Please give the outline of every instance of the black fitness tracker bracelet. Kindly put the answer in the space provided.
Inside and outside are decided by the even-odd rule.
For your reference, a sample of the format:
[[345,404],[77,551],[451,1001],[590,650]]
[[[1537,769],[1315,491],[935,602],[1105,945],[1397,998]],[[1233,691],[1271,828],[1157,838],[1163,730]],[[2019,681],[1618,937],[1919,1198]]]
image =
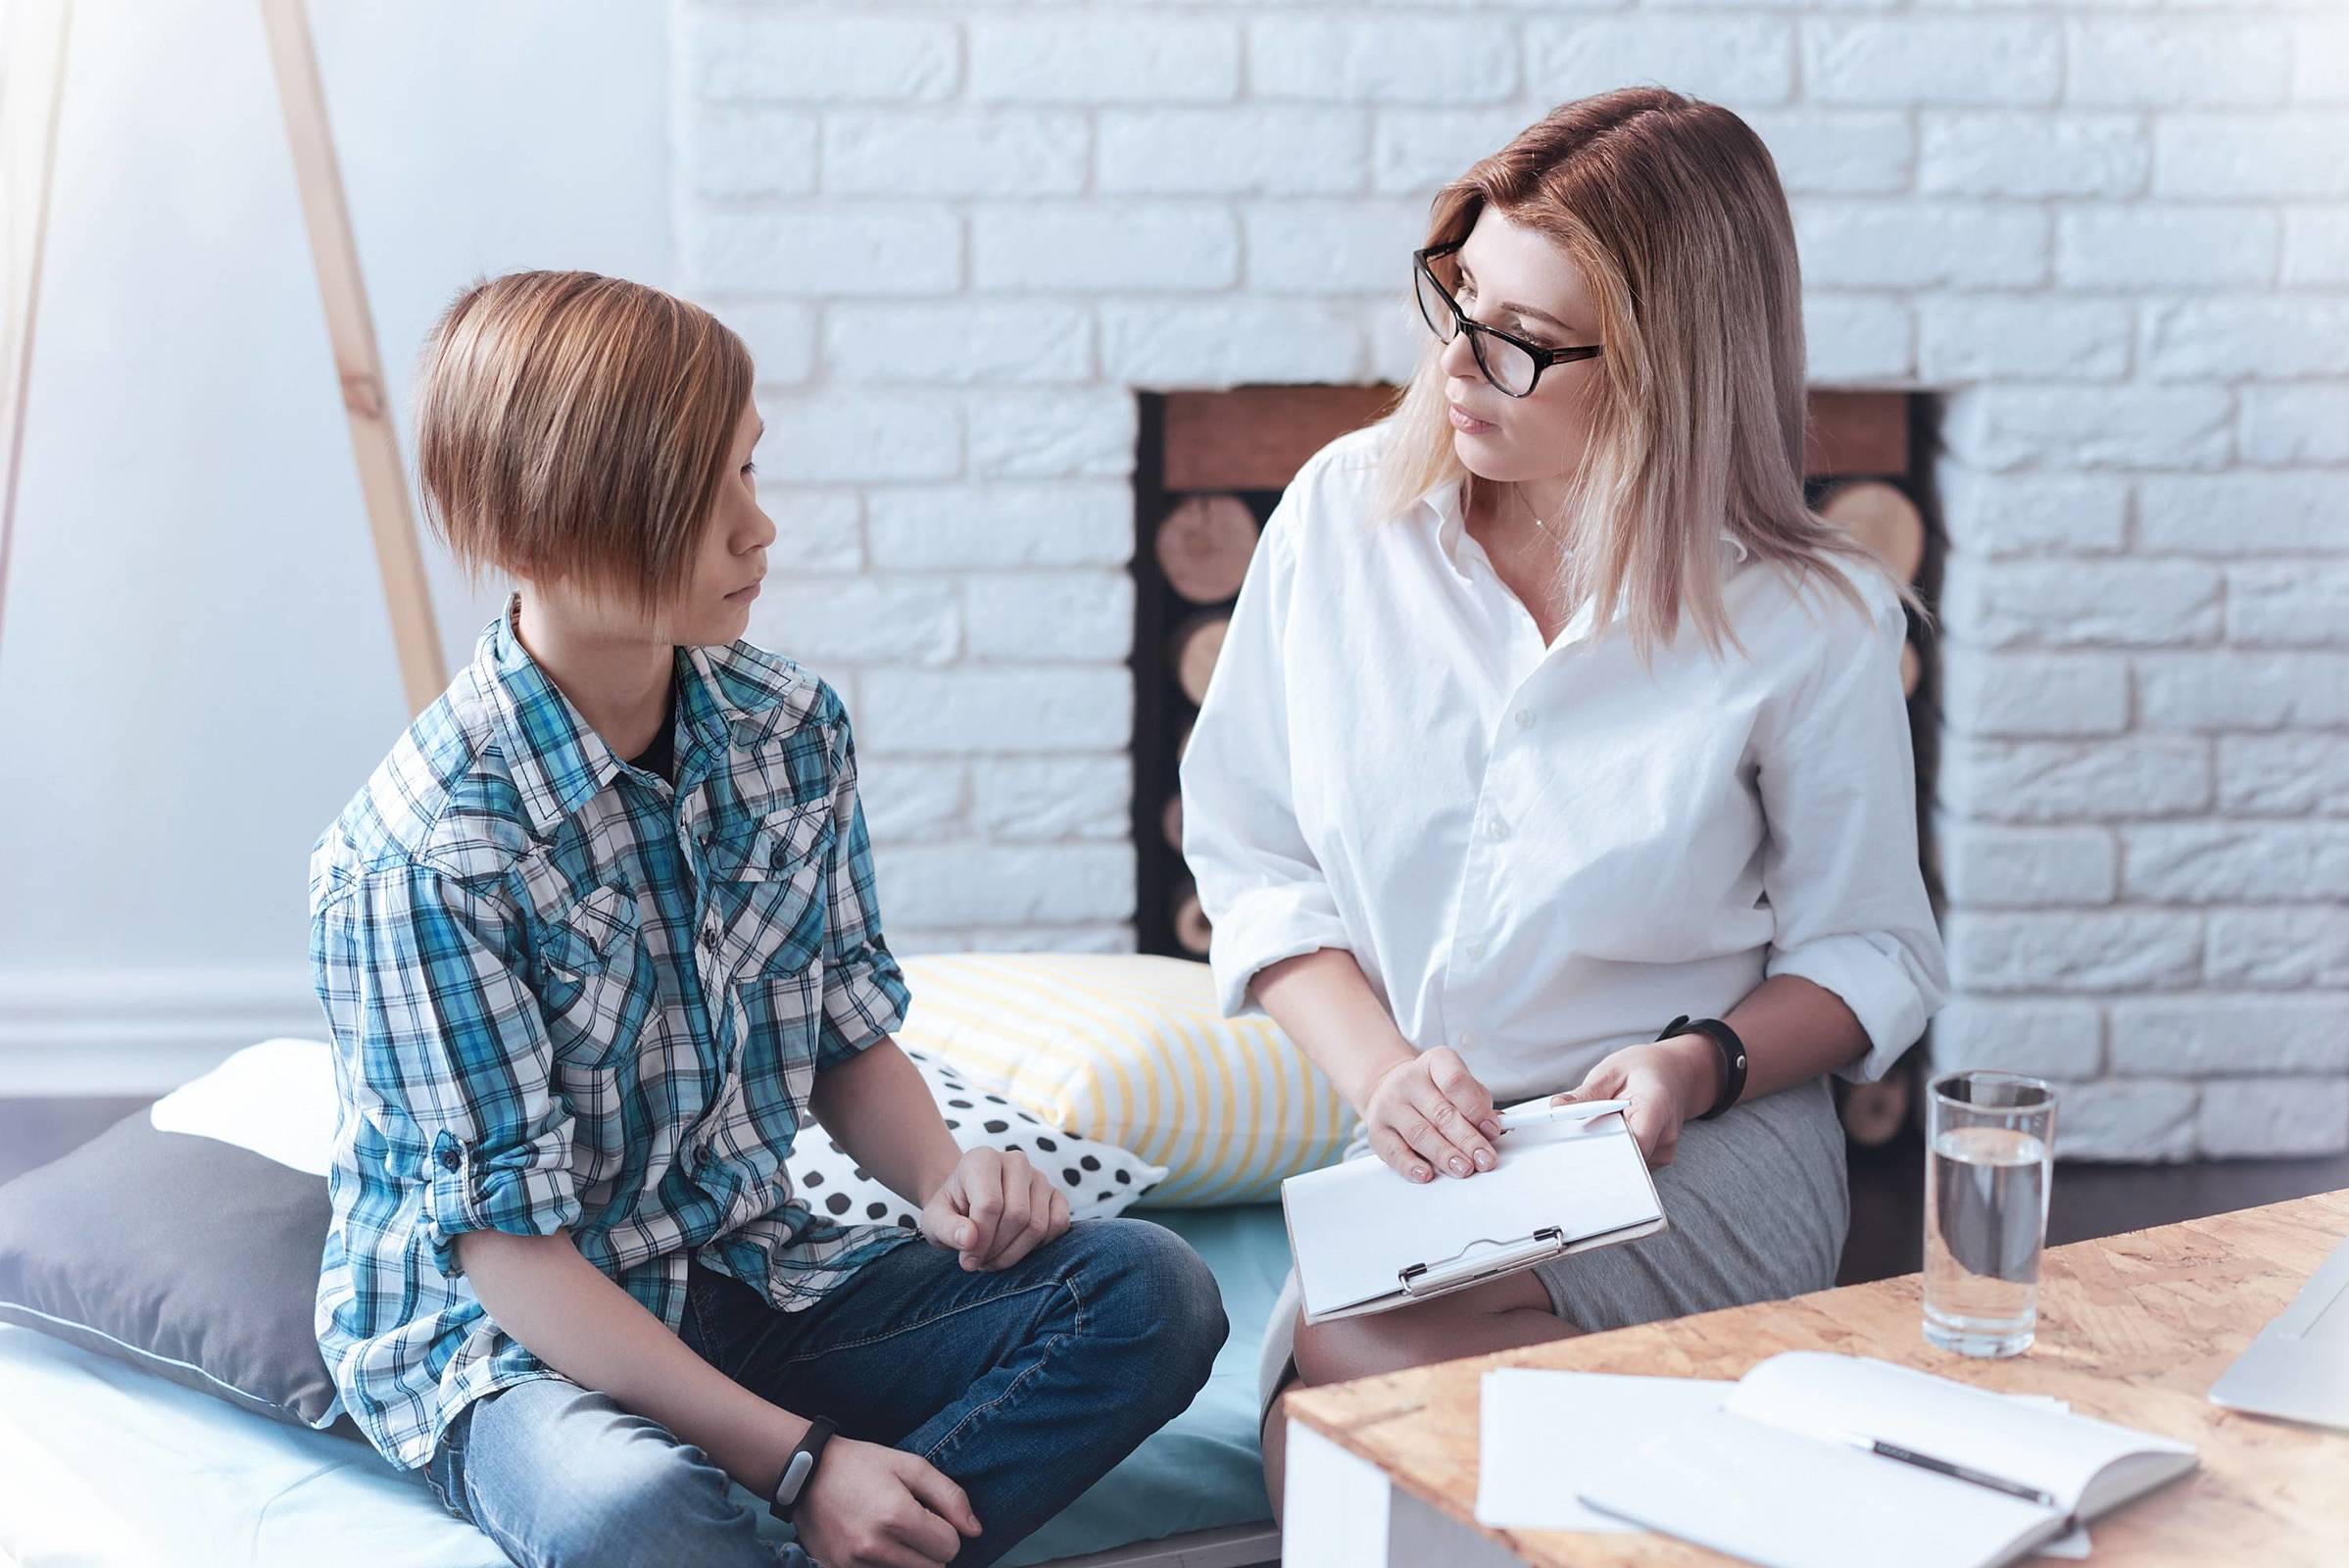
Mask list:
[[788,1524],[791,1520],[793,1510],[804,1495],[826,1446],[836,1430],[836,1423],[818,1415],[811,1419],[807,1434],[788,1457],[770,1502],[770,1514]]
[[1656,1038],[1660,1042],[1682,1033],[1695,1032],[1705,1035],[1716,1047],[1722,1062],[1722,1087],[1713,1104],[1695,1119],[1711,1119],[1719,1116],[1737,1102],[1743,1091],[1747,1075],[1747,1053],[1740,1039],[1730,1025],[1717,1018],[1692,1019],[1683,1014],[1666,1025]]

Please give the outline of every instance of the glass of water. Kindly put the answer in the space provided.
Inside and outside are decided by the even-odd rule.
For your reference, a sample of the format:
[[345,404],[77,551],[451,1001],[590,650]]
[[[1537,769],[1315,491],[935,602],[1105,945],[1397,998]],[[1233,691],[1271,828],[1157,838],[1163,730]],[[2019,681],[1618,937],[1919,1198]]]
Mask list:
[[1961,1354],[1994,1357],[2018,1354],[2033,1344],[2037,1291],[2052,1172],[2055,1090],[2044,1080],[2009,1073],[1968,1070],[1940,1076],[1931,1083],[1928,1112],[1923,1297],[1925,1338],[1933,1345]]

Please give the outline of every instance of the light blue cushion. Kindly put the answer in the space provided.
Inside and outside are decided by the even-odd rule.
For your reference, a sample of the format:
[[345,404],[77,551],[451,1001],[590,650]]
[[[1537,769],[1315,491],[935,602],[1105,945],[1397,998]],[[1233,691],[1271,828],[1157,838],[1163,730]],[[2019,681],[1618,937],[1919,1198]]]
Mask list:
[[[356,1439],[280,1424],[24,1327],[0,1324],[0,1559],[27,1567],[128,1568],[160,1562],[239,1564],[239,1568],[306,1568],[347,1556],[350,1541],[366,1540],[372,1568],[503,1568],[505,1557],[484,1535],[441,1510],[417,1473],[395,1471]],[[1221,1284],[1233,1332],[1196,1402],[1006,1559],[1006,1565],[1034,1564],[1170,1535],[1270,1519],[1259,1464],[1254,1393],[1256,1344],[1290,1261],[1278,1204],[1138,1213],[1180,1232],[1203,1255]]]
[[1232,1331],[1203,1389],[1184,1414],[1155,1434],[1087,1493],[1001,1561],[1010,1568],[1109,1549],[1142,1539],[1271,1520],[1272,1514],[1262,1477],[1257,1412],[1257,1352],[1262,1333],[1291,1262],[1281,1206],[1277,1202],[1225,1207],[1129,1210],[1126,1217],[1165,1224],[1191,1243],[1219,1282]]

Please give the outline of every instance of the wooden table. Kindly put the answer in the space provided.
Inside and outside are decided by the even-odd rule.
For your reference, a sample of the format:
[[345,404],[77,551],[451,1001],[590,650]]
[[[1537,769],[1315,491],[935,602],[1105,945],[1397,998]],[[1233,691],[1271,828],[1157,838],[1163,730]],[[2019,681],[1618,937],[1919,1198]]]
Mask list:
[[1658,1535],[1502,1531],[1476,1524],[1481,1375],[1507,1366],[1736,1379],[1768,1355],[1800,1348],[1872,1355],[2003,1392],[2054,1395],[2080,1412],[2193,1443],[2202,1462],[2196,1473],[2119,1509],[2090,1526],[2097,1564],[2349,1564],[2349,1435],[2227,1411],[2206,1400],[2208,1388],[2349,1232],[2349,1190],[2052,1249],[2043,1260],[2037,1344],[2019,1357],[1982,1361],[1937,1350],[1922,1340],[1919,1275],[1557,1342],[1290,1395],[1284,1568],[1413,1562],[1471,1568],[1490,1563],[1688,1565],[1727,1561],[1709,1550]]

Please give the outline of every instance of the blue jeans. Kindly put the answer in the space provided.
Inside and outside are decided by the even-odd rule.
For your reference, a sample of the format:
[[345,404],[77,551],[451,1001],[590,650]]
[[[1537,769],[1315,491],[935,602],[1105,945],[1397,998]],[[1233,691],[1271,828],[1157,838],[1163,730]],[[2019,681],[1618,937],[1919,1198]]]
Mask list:
[[[691,1264],[682,1339],[701,1357],[754,1393],[798,1414],[831,1416],[844,1436],[918,1453],[963,1489],[985,1532],[964,1544],[955,1564],[990,1564],[1058,1512],[1192,1401],[1229,1331],[1216,1282],[1194,1250],[1171,1231],[1145,1220],[1084,1220],[1003,1271],[962,1271],[955,1253],[916,1240],[863,1266],[815,1307],[784,1314],[744,1284]],[[565,1379],[548,1377],[488,1395],[458,1414],[425,1467],[431,1488],[448,1510],[479,1526],[517,1564],[802,1565],[810,1561],[701,1449]]]

